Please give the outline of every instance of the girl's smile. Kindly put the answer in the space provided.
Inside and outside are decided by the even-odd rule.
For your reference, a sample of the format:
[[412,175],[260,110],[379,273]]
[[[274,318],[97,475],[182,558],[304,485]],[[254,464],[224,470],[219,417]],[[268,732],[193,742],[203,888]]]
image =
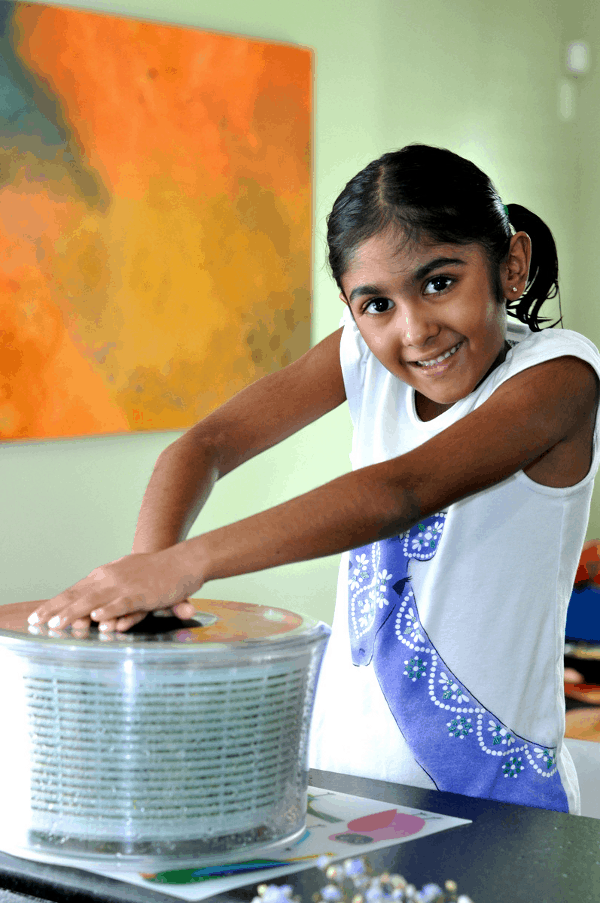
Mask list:
[[436,374],[441,372],[445,372],[450,364],[450,358],[454,356],[462,346],[463,342],[461,341],[448,351],[436,357],[429,359],[413,362],[415,366],[419,367],[424,370],[426,374]]
[[[506,341],[506,306],[493,297],[488,261],[483,248],[477,244],[465,245],[398,242],[398,235],[380,234],[369,239],[359,246],[342,280],[343,292],[340,296],[348,305],[365,343],[382,364],[393,374],[415,388],[418,401],[422,400],[430,416],[435,416],[472,392],[489,373],[504,360],[508,347]],[[505,296],[514,285],[521,293],[526,282],[528,266],[528,237],[519,232],[511,241],[511,251],[500,272]]]

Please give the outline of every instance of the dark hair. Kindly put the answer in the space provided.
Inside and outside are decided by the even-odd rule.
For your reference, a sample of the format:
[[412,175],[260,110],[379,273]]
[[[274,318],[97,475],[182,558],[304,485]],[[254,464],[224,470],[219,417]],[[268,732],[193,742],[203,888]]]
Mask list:
[[[525,324],[534,332],[540,331],[540,324],[550,319],[537,317],[542,304],[559,293],[557,251],[551,231],[539,217],[520,205],[512,204],[505,208],[491,180],[474,164],[446,149],[413,144],[382,156],[371,163],[349,182],[337,199],[327,219],[330,269],[338,287],[342,290],[341,280],[358,246],[376,234],[396,229],[409,241],[431,240],[438,243],[479,244],[484,248],[488,260],[493,291],[499,302],[503,299],[500,277],[500,265],[507,257],[512,231],[525,231],[531,239],[532,253],[528,282],[521,298],[507,305],[507,313]],[[562,323],[562,311],[561,316],[552,326]]]

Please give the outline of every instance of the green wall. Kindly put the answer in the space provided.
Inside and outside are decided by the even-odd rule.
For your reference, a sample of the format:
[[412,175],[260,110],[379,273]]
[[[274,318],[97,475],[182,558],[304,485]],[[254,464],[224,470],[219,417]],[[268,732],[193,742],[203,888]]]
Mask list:
[[[469,0],[420,0],[306,0],[300,5],[271,0],[210,0],[132,0],[128,2],[81,0],[67,5],[300,44],[315,50],[313,345],[336,328],[343,308],[325,266],[325,218],[344,183],[379,154],[415,141],[448,147],[472,159],[493,177],[505,203],[516,202],[531,208],[549,223],[557,240],[562,269],[562,301],[566,327],[579,330],[600,346],[600,316],[590,314],[584,300],[597,294],[593,252],[600,236],[600,189],[594,180],[592,143],[600,126],[593,120],[600,86],[595,70],[579,80],[571,80],[577,96],[576,118],[565,122],[558,114],[559,82],[565,78],[564,59],[567,41],[593,38],[600,33],[600,13],[579,3],[507,1],[500,5]],[[86,575],[93,567],[129,552],[141,498],[157,456],[180,433],[158,433],[42,442],[6,443],[2,449],[2,581],[0,604],[49,597]],[[348,411],[345,406],[221,481],[192,531],[192,536],[282,502],[348,470],[351,433]],[[212,582],[200,594],[206,597],[282,605],[332,622],[338,557]],[[588,536],[600,536],[600,516],[595,495]]]

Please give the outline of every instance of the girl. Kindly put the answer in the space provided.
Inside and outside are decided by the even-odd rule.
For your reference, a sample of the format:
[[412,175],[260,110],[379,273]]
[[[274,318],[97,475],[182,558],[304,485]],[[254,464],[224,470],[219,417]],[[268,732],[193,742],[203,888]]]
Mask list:
[[[516,204],[505,208],[490,181],[475,165],[444,149],[413,145],[375,160],[346,185],[328,219],[329,261],[345,307],[341,328],[290,366],[250,386],[171,445],[160,456],[143,501],[132,554],[100,568],[38,609],[33,618],[56,627],[88,625],[90,615],[103,628],[125,630],[150,610],[172,607],[181,618],[190,615],[184,600],[208,580],[343,552],[333,628],[317,691],[309,763],[313,767],[578,814],[579,789],[572,761],[564,745],[563,651],[566,611],[586,530],[594,477],[598,468],[598,350],[588,339],[572,331],[539,330],[538,308],[558,291],[556,250],[550,231],[538,217]],[[346,401],[353,420],[352,472],[271,510],[183,542],[216,479]]]

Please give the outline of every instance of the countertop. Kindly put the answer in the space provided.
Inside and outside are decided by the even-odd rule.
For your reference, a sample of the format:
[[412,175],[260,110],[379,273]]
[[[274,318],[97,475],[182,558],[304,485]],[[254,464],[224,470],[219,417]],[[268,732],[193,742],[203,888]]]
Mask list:
[[[485,800],[327,772],[310,770],[309,783],[313,786],[469,819],[472,823],[391,847],[377,849],[366,855],[377,872],[387,869],[398,872],[419,888],[428,881],[442,885],[449,878],[457,882],[459,893],[468,894],[475,903],[597,903],[600,899],[600,820]],[[0,853],[0,903],[24,902],[28,899],[64,903],[173,903],[174,898],[151,889],[140,888],[79,870],[20,859]],[[326,883],[322,872],[315,868],[273,880],[278,884],[292,884],[305,903],[311,903],[312,895]],[[256,894],[256,879],[243,888],[209,899],[223,903],[249,903]]]

